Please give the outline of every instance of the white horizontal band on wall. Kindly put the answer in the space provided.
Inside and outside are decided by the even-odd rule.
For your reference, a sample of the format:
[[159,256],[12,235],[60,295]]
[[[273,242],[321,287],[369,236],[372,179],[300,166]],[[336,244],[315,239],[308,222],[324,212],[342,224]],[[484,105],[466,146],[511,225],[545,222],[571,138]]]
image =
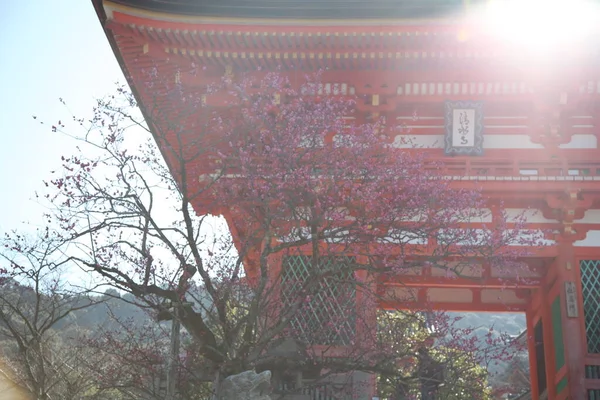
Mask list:
[[508,221],[513,222],[523,216],[526,222],[531,223],[555,223],[559,222],[558,220],[545,218],[540,210],[534,209],[510,208],[506,208],[504,211]]
[[600,230],[591,230],[587,232],[586,237],[585,239],[577,241],[574,242],[573,246],[576,247],[600,247]]
[[[545,147],[541,144],[533,143],[528,135],[495,134],[484,134],[483,149],[542,149]],[[434,148],[443,148],[444,140],[444,135],[396,135],[394,142],[394,147],[401,148],[411,148],[415,147]],[[571,136],[571,142],[558,146],[563,149],[594,149],[598,147],[597,138],[594,134],[578,134]]]
[[599,224],[600,222],[600,210],[586,210],[584,216],[582,219],[575,220],[574,222],[584,224]]

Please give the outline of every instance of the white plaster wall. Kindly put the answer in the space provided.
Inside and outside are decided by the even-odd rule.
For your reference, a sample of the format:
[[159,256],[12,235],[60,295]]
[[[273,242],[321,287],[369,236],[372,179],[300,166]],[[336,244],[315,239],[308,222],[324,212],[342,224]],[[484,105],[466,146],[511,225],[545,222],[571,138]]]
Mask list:
[[465,212],[460,215],[468,218],[461,218],[455,217],[451,218],[452,221],[457,222],[485,223],[492,222],[492,214],[490,209],[485,208],[478,210],[474,208],[470,208]]
[[596,224],[600,223],[600,210],[586,210],[583,218],[578,220],[575,220],[575,222],[585,224]]
[[523,215],[528,223],[555,223],[559,221],[553,219],[549,219],[545,218],[540,210],[534,209],[510,208],[506,208],[505,211],[507,218],[509,222],[514,222],[519,216]]
[[574,246],[577,247],[600,247],[600,230],[590,230],[592,231],[588,231],[585,239],[574,242]]
[[389,236],[379,242],[385,243],[408,244],[420,245],[424,245],[428,243],[428,238],[417,234],[417,233],[409,231],[403,231],[399,229],[391,229],[389,232]]
[[495,278],[528,278],[541,277],[540,272],[533,271],[526,267],[516,269],[500,266],[495,266],[491,268],[491,276]]
[[389,301],[396,301],[415,302],[417,299],[417,289],[398,286],[388,286],[385,291],[385,299]]
[[596,135],[591,134],[576,134],[572,136],[572,137],[569,143],[559,145],[559,148],[564,149],[594,149],[598,148],[598,144]]
[[483,303],[494,304],[524,304],[527,300],[517,297],[515,291],[510,289],[484,289],[481,293],[481,299]]
[[[483,276],[483,268],[481,264],[461,262],[448,262],[447,267],[454,270],[462,276],[464,277],[475,278]],[[432,276],[440,277],[444,277],[448,275],[447,271],[445,269],[432,267],[431,272]],[[449,276],[455,277],[457,273],[451,272]]]
[[477,245],[487,241],[490,236],[490,231],[482,229],[441,229],[438,234],[438,241],[441,243],[452,243],[458,245]]
[[427,295],[428,301],[433,302],[439,302],[462,303],[468,303],[473,301],[473,295],[472,291],[468,289],[452,288],[431,288],[427,290]]
[[507,244],[510,246],[530,246],[531,241],[535,241],[537,245],[546,246],[550,246],[556,243],[554,240],[544,238],[542,234],[541,235],[541,230],[536,230],[530,231],[524,230],[520,232],[520,240],[516,242],[514,241]]
[[421,275],[423,268],[424,267],[413,267],[409,268],[405,268],[399,269],[394,272],[398,275],[405,276],[417,276]]
[[543,149],[544,145],[533,143],[528,135],[488,135],[484,134],[483,147],[485,149]]

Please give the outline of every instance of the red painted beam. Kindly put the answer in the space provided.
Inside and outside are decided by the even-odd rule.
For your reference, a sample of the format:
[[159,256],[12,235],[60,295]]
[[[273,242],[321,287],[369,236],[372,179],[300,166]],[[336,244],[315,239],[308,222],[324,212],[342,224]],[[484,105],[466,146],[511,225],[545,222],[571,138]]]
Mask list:
[[525,312],[527,306],[526,304],[518,305],[510,305],[494,303],[462,303],[440,302],[428,302],[424,303],[418,302],[403,302],[401,303],[380,301],[378,306],[382,309],[387,310],[430,310],[454,312],[498,312],[496,313],[508,312],[512,313],[517,312]]
[[533,289],[541,287],[542,283],[541,279],[537,278],[523,278],[519,279],[511,278],[504,279],[496,278],[454,278],[423,276],[410,276],[398,276],[384,280],[383,283],[391,286],[410,287],[433,287],[456,288],[506,288]]

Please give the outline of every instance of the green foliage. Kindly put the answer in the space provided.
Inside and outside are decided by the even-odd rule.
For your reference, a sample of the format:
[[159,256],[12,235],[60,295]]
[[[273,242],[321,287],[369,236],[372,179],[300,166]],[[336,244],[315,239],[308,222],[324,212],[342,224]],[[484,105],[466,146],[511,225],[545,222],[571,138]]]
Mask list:
[[379,375],[378,380],[378,395],[381,399],[386,400],[419,397],[423,386],[438,386],[436,398],[448,400],[487,400],[491,398],[491,391],[487,384],[487,371],[477,363],[473,355],[461,350],[435,345],[435,334],[426,329],[425,319],[422,315],[408,312],[381,312],[378,317],[380,339],[389,343],[390,351],[398,355],[396,365],[390,366],[393,373]]

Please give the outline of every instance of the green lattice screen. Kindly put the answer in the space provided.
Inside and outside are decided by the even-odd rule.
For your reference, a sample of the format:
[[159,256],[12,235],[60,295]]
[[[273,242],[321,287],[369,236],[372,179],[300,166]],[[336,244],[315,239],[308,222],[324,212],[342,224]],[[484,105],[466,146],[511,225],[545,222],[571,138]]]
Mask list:
[[308,343],[328,345],[347,345],[351,344],[355,334],[356,314],[356,289],[353,281],[354,273],[351,267],[356,261],[350,257],[320,257],[318,264],[319,272],[332,271],[324,277],[316,278],[315,274],[311,274],[312,265],[310,256],[290,256],[284,258],[282,272],[282,302],[284,307],[293,305],[300,296],[310,296],[310,300],[305,303],[292,320],[291,325],[294,334],[299,336]]
[[585,260],[580,262],[580,267],[582,284],[583,304],[586,332],[588,353],[600,354],[600,260]]

